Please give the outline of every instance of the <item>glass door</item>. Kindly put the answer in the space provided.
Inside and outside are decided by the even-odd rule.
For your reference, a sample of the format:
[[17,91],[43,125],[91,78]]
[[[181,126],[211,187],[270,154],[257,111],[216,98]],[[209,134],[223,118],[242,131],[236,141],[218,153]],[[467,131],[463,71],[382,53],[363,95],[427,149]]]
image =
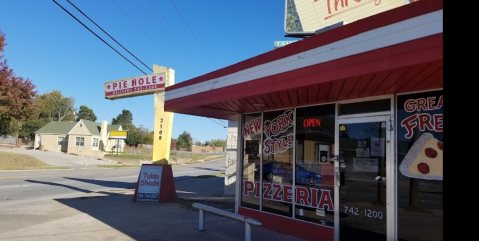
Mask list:
[[378,240],[383,241],[387,240],[387,190],[386,180],[388,180],[387,167],[391,165],[389,158],[390,146],[390,130],[391,124],[389,115],[372,117],[342,119],[338,120],[339,129],[338,146],[339,153],[336,171],[336,184],[339,197],[339,204],[336,210],[339,215],[336,232],[336,240],[364,240],[373,241]]

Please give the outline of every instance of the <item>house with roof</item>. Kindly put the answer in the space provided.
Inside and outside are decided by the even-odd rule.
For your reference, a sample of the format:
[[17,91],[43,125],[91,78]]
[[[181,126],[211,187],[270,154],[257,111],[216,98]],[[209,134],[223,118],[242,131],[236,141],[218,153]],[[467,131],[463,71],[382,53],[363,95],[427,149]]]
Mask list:
[[53,121],[47,124],[35,132],[35,137],[34,148],[42,151],[57,152],[61,152],[70,154],[102,158],[106,153],[113,152],[122,152],[125,144],[124,140],[114,139],[110,138],[109,134],[111,130],[122,130],[121,125],[108,125],[106,119],[99,123],[83,119],[77,122],[69,122]]

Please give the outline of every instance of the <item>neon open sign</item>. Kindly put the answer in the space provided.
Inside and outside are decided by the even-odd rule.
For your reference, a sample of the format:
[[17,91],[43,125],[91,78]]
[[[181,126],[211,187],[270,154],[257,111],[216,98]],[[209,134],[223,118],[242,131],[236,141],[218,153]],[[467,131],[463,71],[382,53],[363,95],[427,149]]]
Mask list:
[[320,125],[320,119],[314,118],[310,118],[308,119],[304,119],[303,123],[303,127],[319,127]]

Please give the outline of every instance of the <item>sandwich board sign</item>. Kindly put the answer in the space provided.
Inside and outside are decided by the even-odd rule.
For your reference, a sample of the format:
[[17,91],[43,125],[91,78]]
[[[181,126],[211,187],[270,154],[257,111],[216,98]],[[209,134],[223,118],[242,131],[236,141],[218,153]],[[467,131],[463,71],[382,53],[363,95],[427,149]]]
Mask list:
[[137,186],[136,197],[136,201],[151,202],[159,202],[160,191],[163,167],[162,165],[142,165],[139,175]]

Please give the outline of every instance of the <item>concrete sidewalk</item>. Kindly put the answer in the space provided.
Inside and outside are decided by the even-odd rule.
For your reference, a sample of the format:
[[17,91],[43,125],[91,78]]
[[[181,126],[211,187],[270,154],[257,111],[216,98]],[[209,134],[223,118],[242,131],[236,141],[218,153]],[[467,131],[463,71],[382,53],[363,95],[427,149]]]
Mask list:
[[[191,178],[175,182],[178,198],[171,202],[165,203],[133,202],[134,189],[127,189],[118,191],[84,194],[64,199],[47,200],[27,205],[23,208],[12,210],[0,210],[2,230],[9,230],[0,233],[0,240],[30,241],[35,240],[63,241],[128,240],[206,240],[210,241],[221,240],[245,240],[245,223],[206,213],[205,231],[198,231],[199,217],[199,211],[190,206],[195,202],[228,210],[234,212],[234,198],[221,196],[224,179],[219,177],[210,178]],[[290,236],[284,235],[259,227],[251,226],[251,240],[263,240],[287,241],[301,240]],[[20,223],[16,221],[23,216],[21,220],[25,220],[24,215],[31,217]],[[205,185],[212,188],[204,189]]]

